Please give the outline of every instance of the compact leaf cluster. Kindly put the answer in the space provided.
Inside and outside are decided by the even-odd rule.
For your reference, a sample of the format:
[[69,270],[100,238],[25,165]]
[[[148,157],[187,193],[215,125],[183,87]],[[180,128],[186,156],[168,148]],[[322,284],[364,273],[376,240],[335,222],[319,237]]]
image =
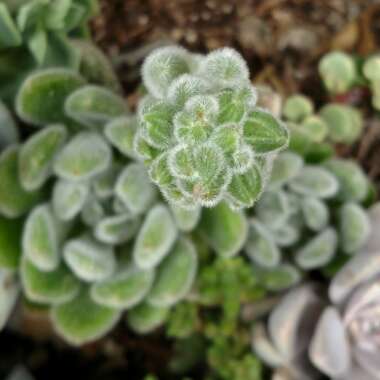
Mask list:
[[148,93],[139,106],[138,115],[139,129],[135,139],[135,148],[149,168],[150,177],[159,187],[163,195],[169,202],[191,209],[199,206],[212,207],[224,199],[234,209],[251,207],[264,188],[271,162],[276,153],[288,144],[288,132],[284,125],[266,110],[255,107],[257,95],[249,80],[249,71],[243,58],[234,50],[227,48],[221,49],[204,56],[192,54],[181,48],[168,47],[151,54],[142,67],[143,81]]
[[338,159],[331,159],[319,165],[306,164],[301,156],[289,151],[280,154],[274,165],[270,182],[267,189],[253,210],[253,217],[250,223],[250,230],[245,247],[245,251],[257,268],[259,274],[269,290],[281,290],[298,282],[302,277],[302,272],[322,269],[329,264],[340,261],[347,255],[355,255],[366,241],[371,228],[364,205],[371,190],[370,182],[358,165],[353,161]]

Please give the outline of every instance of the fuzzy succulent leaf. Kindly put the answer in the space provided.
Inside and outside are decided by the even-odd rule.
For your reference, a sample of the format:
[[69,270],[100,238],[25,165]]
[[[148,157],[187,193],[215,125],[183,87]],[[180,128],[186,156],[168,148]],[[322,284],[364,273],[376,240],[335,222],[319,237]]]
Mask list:
[[39,303],[53,305],[65,303],[71,300],[78,294],[81,285],[79,280],[74,276],[66,266],[62,263],[56,268],[50,271],[42,271],[33,264],[34,263],[25,256],[22,260],[20,269],[21,281],[23,289],[28,300]]
[[298,283],[301,279],[301,274],[297,268],[289,264],[282,264],[278,266],[259,271],[259,279],[265,288],[271,291],[275,292],[284,290],[289,288],[293,286]]
[[237,254],[243,246],[247,238],[248,224],[245,215],[240,211],[232,211],[226,203],[222,202],[212,209],[203,209],[202,215],[199,228],[206,240],[215,251],[219,255],[223,257],[231,257]]
[[15,146],[10,146],[0,154],[0,160],[0,214],[9,218],[18,218],[30,210],[36,204],[37,204],[42,197],[42,193],[39,191],[25,191],[18,176],[19,158],[19,148]]
[[17,143],[19,140],[19,132],[16,124],[12,116],[6,106],[0,101],[0,153],[6,146]]
[[151,289],[155,276],[154,270],[150,269],[146,270],[141,270],[130,265],[129,267],[120,269],[113,277],[99,282],[95,284],[91,287],[91,296],[94,301],[102,305],[113,308],[124,310],[132,308],[139,304],[146,296]]
[[[301,127],[303,130],[311,140],[313,142],[320,143],[324,141],[330,133],[331,139],[333,134],[332,130],[323,118],[315,115],[313,115],[306,118],[303,122]],[[352,129],[350,136],[342,136],[342,134],[336,138],[343,142],[350,142],[346,140],[352,139],[353,141],[357,136],[355,131]]]
[[64,103],[68,95],[77,89],[85,83],[84,79],[75,72],[67,69],[56,68],[52,69],[45,69],[28,76],[21,86],[16,99],[16,110],[20,118],[33,125],[41,127],[50,123],[61,123],[67,120],[64,110]]
[[324,230],[314,237],[303,246],[296,254],[295,258],[297,263],[301,268],[309,270],[322,267],[330,262],[336,252],[337,246],[338,241],[337,234],[333,228],[329,227]]
[[339,216],[339,227],[340,241],[344,252],[348,254],[352,254],[359,251],[359,250],[365,243],[370,233],[371,227],[367,213],[362,207],[354,203],[346,203],[341,208]]
[[92,178],[106,170],[110,164],[112,156],[112,153],[110,148],[106,141],[98,134],[91,132],[81,132],[72,138],[64,147],[55,160],[54,169],[56,175],[61,178],[70,181],[85,181]]
[[99,200],[94,196],[90,195],[87,199],[82,209],[80,214],[82,222],[86,225],[90,227],[94,227],[103,219],[106,214],[105,210],[103,206]]
[[135,158],[138,156],[134,150],[134,140],[137,128],[137,121],[135,117],[128,117],[124,116],[118,118],[112,119],[105,127],[104,133],[110,143],[120,151],[124,155],[129,158]]
[[146,212],[153,204],[156,198],[156,190],[154,186],[151,182],[147,173],[143,165],[138,163],[131,163],[121,173],[118,178],[115,187],[116,194],[125,204],[128,210],[135,214],[140,214]]
[[3,49],[18,46],[22,43],[22,37],[14,21],[13,20],[9,10],[5,4],[0,4],[0,49]]
[[128,312],[127,317],[127,321],[130,328],[136,332],[140,334],[146,334],[151,332],[157,328],[164,323],[167,318],[169,314],[169,307],[157,307],[150,305],[146,303],[142,303]]
[[20,181],[25,190],[32,191],[41,187],[47,180],[52,173],[53,160],[65,142],[67,134],[65,127],[58,125],[52,125],[54,126],[47,127],[35,134],[22,145],[19,154],[19,171]]
[[117,263],[113,248],[109,246],[96,241],[96,240],[89,236],[81,236],[67,241],[63,248],[63,256],[66,263],[76,276],[87,282],[101,281],[111,276],[115,272]]
[[59,235],[58,224],[48,204],[44,204],[38,206],[31,211],[26,221],[23,233],[22,244],[23,253],[40,271],[50,271],[55,269],[58,267],[60,259],[59,248]]
[[107,333],[116,324],[120,317],[120,313],[118,310],[97,304],[91,298],[88,289],[83,288],[74,299],[68,302],[52,307],[51,315],[54,327],[59,334],[64,339],[72,345],[76,346],[91,342],[98,339]]
[[19,285],[16,277],[14,273],[1,269],[0,272],[0,300],[1,304],[0,315],[0,331],[4,328],[15,306],[18,297],[19,291]]
[[22,230],[23,226],[23,221],[19,219],[14,220],[5,218],[0,215],[0,268],[13,269],[17,269],[21,255],[22,248],[21,245]]
[[260,222],[256,221],[251,221],[250,226],[248,237],[247,241],[245,245],[245,251],[250,259],[255,263],[265,268],[272,268],[277,267],[280,263],[281,257],[281,253],[276,244],[270,233]]
[[320,200],[321,199],[310,197],[305,197],[301,202],[301,207],[306,226],[314,231],[319,231],[324,228],[327,224],[329,220],[329,210],[325,203]]
[[301,122],[314,113],[314,106],[311,100],[305,96],[300,94],[299,94],[288,97],[286,101],[283,108],[283,115],[289,120],[296,123]]
[[64,107],[66,114],[74,120],[85,126],[94,128],[103,126],[114,118],[122,116],[130,112],[128,111],[127,105],[123,99],[111,91],[100,86],[92,85],[87,85],[79,88],[70,94],[66,99]]
[[301,170],[297,176],[290,181],[289,185],[292,190],[302,195],[311,196],[322,199],[327,198],[331,198],[338,192],[339,188],[339,184],[337,180],[330,172],[325,169],[321,167],[315,166],[304,166]]
[[177,226],[181,231],[188,232],[192,231],[197,225],[200,219],[201,215],[201,207],[197,207],[194,209],[190,210],[171,204],[170,207]]
[[186,296],[192,285],[197,272],[198,260],[196,251],[191,241],[181,238],[177,242],[168,255],[161,263],[158,268],[156,278],[152,289],[147,298],[147,302],[152,305],[158,307],[171,306],[178,302]]
[[169,210],[164,205],[158,204],[149,211],[139,232],[136,239],[133,251],[133,258],[136,265],[142,269],[148,269],[156,266],[169,254],[170,250],[176,239],[177,235],[177,229]]

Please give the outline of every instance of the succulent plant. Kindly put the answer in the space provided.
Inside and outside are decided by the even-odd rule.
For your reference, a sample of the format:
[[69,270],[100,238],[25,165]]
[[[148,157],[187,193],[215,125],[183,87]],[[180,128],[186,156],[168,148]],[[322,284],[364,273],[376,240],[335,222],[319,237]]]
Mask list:
[[337,103],[328,103],[315,112],[313,102],[307,97],[298,93],[288,98],[285,102],[283,109],[283,116],[286,121],[290,131],[290,149],[302,155],[305,159],[313,162],[326,159],[330,155],[334,153],[330,144],[337,143],[351,144],[357,140],[361,133],[363,128],[363,118],[359,110],[348,105]]
[[377,231],[380,220],[380,206],[376,203],[369,212],[372,227],[372,231],[364,246],[334,277],[330,284],[328,293],[331,305],[323,297],[323,293],[316,284],[306,284],[290,291],[280,302],[270,314],[267,328],[261,321],[255,326],[252,338],[253,349],[265,363],[277,370],[273,377],[280,376],[281,371],[286,370],[289,380],[303,379],[316,380],[321,378],[323,373],[333,380],[379,380],[379,366],[380,348],[378,339],[379,275],[379,239]]
[[[119,149],[133,129],[134,121],[123,99],[106,88],[87,83],[78,73],[67,69],[57,68],[41,70],[27,77],[18,92],[16,109],[19,117],[38,129],[23,143],[10,142],[0,155],[0,171],[2,179],[0,186],[0,257],[2,287],[1,299],[4,306],[2,319],[3,325],[16,299],[19,276],[23,295],[30,301],[48,306],[55,330],[72,344],[81,344],[95,339],[106,333],[120,318],[123,311],[129,310],[128,321],[137,331],[147,331],[157,325],[170,307],[186,296],[194,280],[197,269],[197,253],[193,243],[180,230],[190,231],[197,225],[200,215],[199,211],[186,212],[172,209],[160,202],[157,191],[142,164],[131,159],[135,156]],[[124,134],[122,139],[113,140],[115,130]]]
[[320,165],[305,164],[301,156],[289,151],[280,154],[275,163],[267,190],[253,209],[253,217],[250,222],[248,237],[245,246],[245,251],[254,264],[257,275],[262,277],[262,282],[269,290],[278,291],[295,284],[301,279],[303,272],[321,269],[343,256],[347,258],[359,251],[365,242],[370,231],[370,225],[366,211],[362,205],[365,201],[369,190],[369,181],[359,166],[352,161],[340,159],[331,159]]
[[154,51],[145,61],[142,69],[143,81],[148,93],[138,106],[138,127],[134,142],[135,148],[148,167],[151,179],[157,184],[165,198],[171,203],[190,209],[200,206],[212,207],[224,200],[234,209],[251,207],[262,191],[275,153],[286,147],[288,140],[288,132],[284,125],[268,111],[255,107],[257,95],[249,80],[248,68],[242,57],[234,49],[226,48],[217,50],[205,56],[192,54],[179,47],[166,47]]
[[375,109],[380,110],[380,55],[375,55],[368,58],[365,62],[363,66],[363,73],[366,79],[369,81],[372,92],[372,104]]

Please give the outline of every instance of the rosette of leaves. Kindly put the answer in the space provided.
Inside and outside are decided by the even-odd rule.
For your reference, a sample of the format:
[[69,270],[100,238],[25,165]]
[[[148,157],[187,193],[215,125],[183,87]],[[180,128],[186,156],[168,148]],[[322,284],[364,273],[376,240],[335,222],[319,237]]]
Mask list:
[[267,111],[256,107],[256,92],[249,80],[249,71],[243,58],[233,49],[227,48],[217,50],[205,56],[190,53],[180,47],[167,47],[155,50],[145,61],[142,69],[143,81],[148,93],[138,106],[138,129],[134,141],[135,149],[147,165],[152,181],[157,184],[165,198],[171,203],[187,208],[192,209],[198,206],[212,207],[223,200],[235,209],[251,207],[263,190],[274,155],[286,146],[288,141],[288,132],[284,125],[275,117]]
[[[10,138],[0,157],[0,265],[11,276],[1,274],[0,294],[5,316],[1,322],[8,316],[20,287],[23,295],[30,303],[45,305],[54,328],[70,344],[79,345],[101,337],[115,325],[127,310],[129,326],[141,333],[148,332],[163,322],[170,308],[186,296],[192,286],[197,270],[197,252],[193,243],[182,231],[190,232],[199,221],[199,210],[191,212],[170,208],[159,200],[157,191],[142,164],[133,160],[132,138],[136,122],[123,99],[108,89],[94,84],[89,84],[77,72],[66,69],[55,68],[38,71],[27,77],[17,93],[16,114],[34,131],[25,141],[18,143]],[[9,294],[15,282],[14,295]]]
[[285,103],[283,109],[283,116],[286,121],[290,131],[290,149],[304,156],[307,161],[317,162],[325,159],[334,154],[331,144],[336,143],[351,144],[357,140],[361,133],[363,128],[363,118],[361,112],[357,109],[348,105],[337,103],[328,103],[316,111],[313,103],[309,98],[301,94],[296,94],[288,98]]
[[322,270],[327,266],[330,270],[341,261],[345,261],[360,250],[367,238],[370,231],[370,225],[364,205],[371,190],[370,182],[358,165],[353,161],[341,159],[331,159],[320,165],[305,164],[301,156],[289,151],[280,154],[274,165],[268,189],[254,208],[247,241],[245,245],[245,251],[254,264],[255,271],[262,278],[262,282],[269,290],[278,291],[295,284],[309,271]]

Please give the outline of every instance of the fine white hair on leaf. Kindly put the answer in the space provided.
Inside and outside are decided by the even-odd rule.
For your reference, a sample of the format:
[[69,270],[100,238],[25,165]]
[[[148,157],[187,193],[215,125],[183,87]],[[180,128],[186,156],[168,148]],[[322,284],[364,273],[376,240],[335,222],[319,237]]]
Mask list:
[[251,149],[248,145],[244,144],[242,144],[239,150],[233,153],[233,163],[234,165],[230,167],[233,173],[243,174],[245,172],[253,165],[254,161],[254,157],[253,153]]
[[[173,177],[183,179],[196,179],[197,175],[194,171],[192,160],[192,153],[188,146],[184,144],[179,144],[169,151],[168,160],[168,164],[169,170],[173,176]],[[182,158],[183,167],[181,169],[179,163]]]
[[191,113],[203,112],[206,117],[210,120],[210,116],[216,115],[219,111],[219,105],[218,101],[216,97],[212,95],[206,95],[200,94],[202,95],[196,95],[189,98],[185,104],[185,110]]

